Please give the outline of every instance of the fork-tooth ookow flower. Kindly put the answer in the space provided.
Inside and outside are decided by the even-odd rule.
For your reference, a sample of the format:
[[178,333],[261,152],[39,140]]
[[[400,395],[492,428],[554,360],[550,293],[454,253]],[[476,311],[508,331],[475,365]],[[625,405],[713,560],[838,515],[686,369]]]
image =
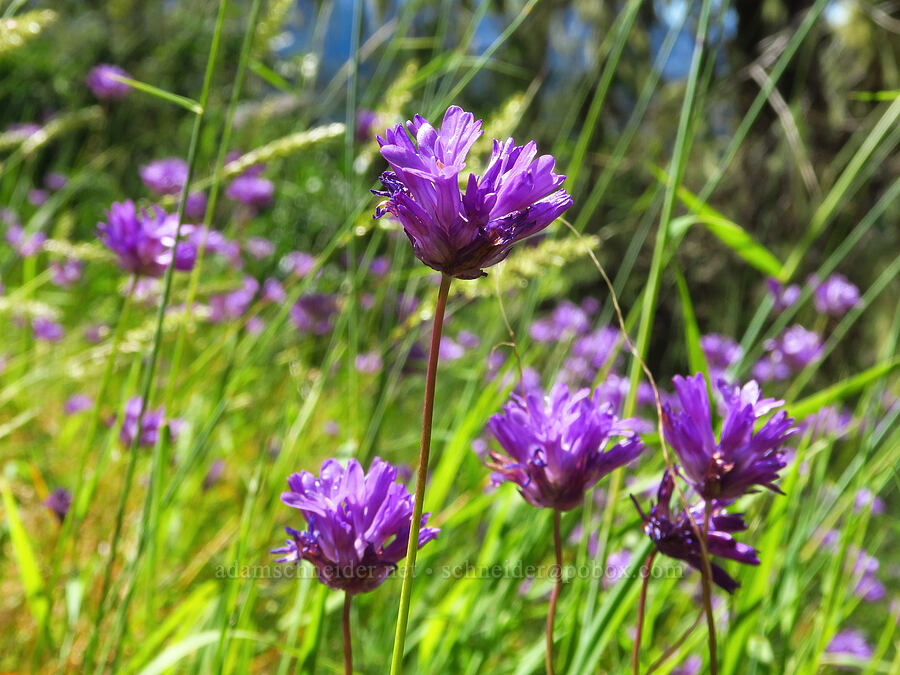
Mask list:
[[[525,398],[514,393],[501,413],[493,415],[487,424],[508,456],[492,451],[487,467],[494,469],[493,482],[511,481],[517,484],[523,497],[532,505],[565,511],[576,507],[582,503],[585,493],[605,475],[636,458],[644,448],[642,441],[632,430],[631,420],[617,418],[610,403],[603,401],[598,393],[583,389],[572,394],[566,385],[558,383],[546,397],[540,390],[530,390]],[[623,438],[617,444],[613,438]]]
[[[165,423],[165,408],[161,406],[155,410],[149,410],[142,414],[144,402],[140,396],[130,398],[126,406],[124,418],[119,437],[121,443],[127,447],[131,445],[140,428],[139,446],[154,447],[159,437],[159,433]],[[174,431],[170,429],[170,433],[175,436]]]
[[139,168],[140,178],[150,190],[159,195],[177,195],[187,182],[188,172],[188,164],[176,156],[153,161]]
[[[643,522],[643,528],[661,554],[686,562],[697,570],[702,570],[702,551],[689,515],[683,508],[676,514],[672,514],[671,503],[674,486],[673,478],[666,468],[658,490],[656,504],[652,504],[649,513],[645,514],[636,499],[631,496]],[[748,529],[741,515],[725,512],[726,503],[714,500],[711,504],[707,545],[708,555],[731,559],[744,564],[759,565],[759,560],[753,548],[734,539],[731,533]],[[731,593],[740,585],[718,565],[711,562],[712,580],[727,592]],[[691,509],[691,515],[701,532],[705,515],[705,507],[702,502]]]
[[87,85],[98,99],[121,99],[127,96],[131,90],[130,85],[115,78],[119,77],[132,78],[127,72],[118,66],[109,64],[97,64],[88,74],[85,80]]
[[[289,491],[282,493],[281,498],[286,505],[299,509],[309,525],[304,532],[289,527],[285,528],[290,536],[285,546],[270,552],[285,555],[277,561],[298,563],[305,559],[314,565],[320,581],[331,588],[355,594],[371,591],[382,583],[397,567],[397,563],[406,556],[413,510],[413,498],[404,485],[397,482],[397,468],[376,456],[367,474],[357,460],[351,458],[345,467],[332,458],[324,462],[318,477],[306,471],[293,474],[288,478]],[[419,548],[436,537],[439,529],[422,526],[418,538]],[[430,514],[423,514],[421,521],[424,526]]]
[[841,317],[860,302],[859,289],[844,276],[840,274],[834,274],[816,287],[813,298],[815,307],[819,313],[837,318]]
[[53,490],[42,503],[57,517],[60,523],[64,521],[71,506],[72,500],[72,494],[68,489],[61,487]]
[[[106,221],[98,224],[98,235],[105,245],[117,255],[119,265],[125,270],[139,276],[156,277],[162,276],[171,261],[177,226],[177,217],[168,215],[161,207],[155,205],[148,209],[137,210],[133,202],[129,200],[122,203],[112,203]],[[192,269],[196,256],[196,248],[183,240],[178,246],[174,269],[185,271]]]
[[572,198],[560,187],[566,177],[553,172],[555,161],[549,154],[538,157],[534,141],[515,147],[513,140],[494,141],[491,159],[483,175],[469,174],[464,195],[460,193],[459,181],[468,151],[482,134],[481,122],[457,106],[452,106],[446,111],[439,131],[417,114],[412,121],[388,129],[378,139],[382,154],[393,169],[382,174],[381,181],[385,189],[373,193],[387,198],[376,209],[375,218],[391,212],[401,222],[417,256],[423,263],[445,274],[462,279],[474,279],[484,275],[484,269],[507,258],[513,244],[542,230],[572,205]]
[[666,441],[673,447],[681,460],[686,478],[704,499],[734,499],[753,490],[756,485],[780,492],[774,484],[779,472],[786,464],[780,449],[785,440],[798,431],[785,411],[779,410],[759,430],[754,432],[757,420],[783,404],[783,400],[763,399],[756,381],[751,381],[741,388],[719,381],[719,387],[724,399],[726,409],[720,439],[717,443],[713,432],[710,407],[705,377],[699,373],[692,377],[674,376],[673,383],[683,410],[676,414],[666,403],[663,422]]
[[229,185],[225,193],[228,198],[254,208],[262,209],[270,205],[273,201],[275,186],[271,181],[258,175],[246,173],[235,178]]

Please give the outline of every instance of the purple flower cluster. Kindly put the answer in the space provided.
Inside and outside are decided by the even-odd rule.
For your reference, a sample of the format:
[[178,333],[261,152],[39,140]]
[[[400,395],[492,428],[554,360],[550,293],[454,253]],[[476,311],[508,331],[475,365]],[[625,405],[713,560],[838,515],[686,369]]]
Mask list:
[[839,319],[851,309],[859,304],[860,300],[859,289],[844,276],[836,273],[815,288],[813,297],[816,310],[820,313]]
[[549,155],[538,157],[535,142],[516,147],[512,139],[502,142],[494,140],[493,154],[483,175],[469,174],[465,194],[460,193],[459,182],[467,154],[482,133],[481,122],[457,106],[452,106],[446,111],[439,131],[417,114],[411,122],[387,129],[383,137],[378,137],[381,153],[393,170],[382,173],[381,181],[385,189],[374,193],[386,198],[376,210],[375,218],[390,213],[398,218],[413,246],[415,254],[423,263],[447,275],[463,279],[474,279],[484,275],[483,269],[504,260],[515,243],[541,231],[572,205],[572,198],[560,187],[566,177],[552,172],[556,161]]
[[88,74],[85,81],[87,85],[98,99],[121,99],[127,96],[131,90],[131,86],[116,78],[121,77],[132,79],[130,75],[120,67],[109,64],[97,64]]
[[[98,235],[105,245],[117,255],[119,264],[122,269],[139,276],[161,277],[170,263],[177,230],[177,218],[167,214],[161,207],[156,206],[138,211],[131,200],[121,203],[113,203],[107,215],[107,221],[98,224]],[[174,268],[185,272],[193,267],[196,256],[196,248],[188,242],[179,242]]]
[[[143,414],[144,404],[142,397],[132,397],[126,405],[125,414],[119,437],[120,442],[126,447],[130,447],[138,433],[140,426],[140,436],[138,440],[138,446],[145,447],[152,447],[158,442],[160,430],[166,425],[165,410],[162,406],[155,410],[148,410]],[[178,432],[181,426],[181,420],[172,419],[168,421],[170,434],[173,441],[177,438]]]
[[820,358],[823,350],[821,339],[819,335],[798,324],[789,328],[779,337],[765,342],[766,355],[755,364],[752,370],[754,377],[763,382],[775,380],[782,380],[799,371]]
[[[675,482],[667,469],[663,474],[657,495],[657,501],[645,515],[636,498],[632,498],[643,522],[644,531],[653,542],[660,553],[685,562],[698,570],[702,570],[702,549],[694,527],[703,532],[706,505],[702,503],[691,508],[690,514],[683,508],[673,514],[671,504]],[[727,501],[713,500],[711,504],[706,546],[709,554],[753,565],[760,564],[755,549],[735,540],[731,534],[748,529],[741,514],[731,514],[726,511]],[[730,594],[740,585],[717,564],[711,562],[712,580]]]
[[13,224],[8,227],[6,234],[6,241],[10,244],[20,257],[24,258],[32,256],[38,253],[42,249],[47,237],[43,232],[38,231],[30,236],[26,234],[23,227],[18,224]]
[[229,293],[211,296],[209,301],[210,321],[217,323],[239,318],[247,312],[259,288],[259,282],[254,278],[249,276],[244,279],[241,287]]
[[[531,505],[567,511],[582,503],[585,493],[605,475],[635,459],[644,449],[643,443],[632,429],[631,420],[621,420],[616,417],[611,404],[585,389],[572,394],[565,384],[557,384],[546,397],[533,390],[524,397],[514,394],[501,413],[492,416],[488,426],[507,455],[491,451],[489,465],[495,472],[492,477],[495,483],[510,481],[517,484],[523,496]],[[623,439],[615,444],[614,437]]]
[[700,345],[709,367],[711,379],[717,380],[724,377],[728,369],[739,361],[743,355],[743,349],[735,341],[728,337],[713,333],[702,336],[700,340]]
[[178,195],[187,183],[188,173],[188,164],[176,156],[153,161],[139,168],[140,176],[145,185],[153,192],[158,195]]
[[44,501],[44,505],[56,516],[60,523],[64,521],[71,507],[72,501],[72,494],[68,489],[60,487],[53,490]]
[[[293,474],[288,479],[289,491],[282,493],[281,498],[285,504],[300,511],[309,526],[304,532],[287,526],[289,537],[284,547],[271,551],[284,556],[277,561],[299,564],[302,559],[314,564],[320,581],[331,588],[355,594],[371,591],[380,585],[396,568],[407,552],[414,500],[405,487],[397,481],[397,469],[376,456],[367,474],[357,460],[351,458],[345,467],[332,458],[322,464],[319,477],[305,471]],[[440,530],[425,526],[429,514],[423,514],[418,539],[419,548],[435,538]]]
[[337,297],[333,295],[314,293],[301,296],[290,310],[291,319],[300,333],[311,333],[315,335],[324,335],[330,333],[333,328],[333,323],[339,309]]

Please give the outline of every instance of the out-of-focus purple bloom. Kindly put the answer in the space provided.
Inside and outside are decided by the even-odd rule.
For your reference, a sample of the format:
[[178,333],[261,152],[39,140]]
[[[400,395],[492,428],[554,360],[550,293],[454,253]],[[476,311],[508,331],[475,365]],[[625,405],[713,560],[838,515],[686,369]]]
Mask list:
[[821,284],[817,286],[814,292],[814,306],[819,313],[828,315],[833,317],[840,318],[859,303],[860,299],[859,289],[844,276],[840,274],[834,274]]
[[[159,438],[160,429],[165,425],[165,410],[162,406],[155,410],[148,410],[143,416],[143,424],[141,420],[144,403],[142,397],[132,397],[126,405],[124,420],[119,436],[120,442],[125,446],[129,448],[137,434],[139,425],[141,425],[141,433],[138,442],[138,446],[153,447]],[[172,436],[176,436],[175,429],[170,429]]]
[[799,298],[801,294],[801,289],[799,285],[793,284],[786,287],[781,284],[777,279],[770,277],[766,282],[769,291],[773,298],[775,311],[780,312],[794,304]]
[[253,316],[247,319],[245,326],[246,331],[251,335],[258,335],[262,333],[265,327],[264,321],[259,316]]
[[475,334],[467,330],[462,330],[457,334],[456,341],[466,349],[476,349],[480,346],[481,342],[480,338]]
[[[606,570],[602,579],[602,584],[604,588],[610,588],[628,572],[628,567],[632,558],[632,554],[626,550],[611,552],[607,560]],[[592,552],[589,550],[590,557],[596,557],[598,551],[598,547]]]
[[[610,402],[616,412],[621,413],[630,388],[630,379],[611,372],[604,381],[599,384],[596,388],[603,400]],[[652,388],[647,382],[641,381],[638,385],[637,401],[638,407],[655,405],[655,396]],[[654,423],[640,418],[634,418],[633,423],[633,429],[640,433],[648,433],[653,431],[655,427]]]
[[58,519],[61,524],[64,521],[71,506],[72,500],[72,494],[68,489],[60,487],[53,490],[46,498],[43,503]]
[[465,195],[460,195],[459,174],[465,167],[466,154],[482,133],[481,122],[457,106],[450,106],[438,131],[419,115],[405,125],[390,128],[378,139],[382,154],[393,170],[382,173],[381,181],[385,189],[374,193],[386,198],[376,209],[375,218],[390,212],[400,220],[419,260],[434,269],[461,279],[474,279],[484,275],[483,269],[504,260],[515,243],[541,231],[572,205],[572,198],[560,187],[566,177],[553,172],[555,161],[550,155],[538,157],[535,142],[516,147],[510,138],[504,143],[494,140],[492,156],[483,175],[469,174]]
[[577,338],[571,347],[571,355],[564,361],[560,378],[573,384],[588,384],[592,383],[598,371],[606,366],[609,359],[614,357],[617,353],[616,348],[619,342],[619,330],[610,326],[602,326],[587,334]]
[[69,397],[65,402],[64,407],[64,411],[66,415],[73,415],[93,407],[93,400],[89,395],[81,393],[83,394],[75,394]]
[[324,294],[307,294],[300,297],[290,310],[291,317],[295,325],[300,332],[318,335],[324,335],[331,332],[334,318],[338,312],[338,301],[336,296]]
[[778,338],[773,340],[767,340],[764,346],[767,351],[767,355],[754,365],[753,372],[754,376],[763,381],[786,379],[791,374],[799,371],[820,358],[823,350],[821,339],[817,333],[808,330],[798,324],[790,327]]
[[45,175],[44,184],[48,189],[55,191],[61,190],[67,184],[68,180],[66,176],[59,172],[50,172]]
[[601,307],[601,303],[596,298],[590,297],[584,297],[580,304],[581,309],[589,316],[593,316],[597,314]]
[[751,381],[742,387],[732,386],[720,380],[719,385],[727,409],[719,442],[715,439],[712,427],[710,405],[705,377],[699,373],[693,377],[676,376],[673,380],[683,411],[676,414],[667,403],[663,420],[666,440],[675,450],[681,460],[686,478],[704,499],[736,499],[759,485],[780,493],[774,482],[785,462],[780,449],[785,440],[798,431],[785,411],[780,410],[754,432],[758,419],[782,405],[783,401],[762,398],[757,382]]
[[323,426],[323,431],[326,435],[334,437],[338,435],[340,431],[340,428],[337,422],[333,420],[328,420]]
[[355,130],[356,140],[360,142],[365,142],[372,139],[373,129],[378,120],[378,114],[371,110],[361,109],[356,112],[356,128]]
[[[304,559],[314,565],[320,581],[331,588],[353,594],[371,591],[381,584],[396,568],[407,552],[413,508],[413,498],[404,485],[397,482],[397,469],[376,456],[367,475],[357,460],[350,458],[345,469],[337,460],[329,459],[323,463],[318,477],[308,472],[292,474],[288,479],[289,491],[282,493],[282,502],[299,510],[308,523],[308,529],[303,532],[287,527],[289,538],[284,547],[271,551],[284,556],[277,561],[298,563]],[[429,514],[423,514],[418,539],[419,548],[435,538],[440,530],[425,526]]]
[[277,304],[283,302],[286,296],[285,290],[280,282],[274,278],[268,278],[263,282],[262,298],[263,300]]
[[701,336],[700,345],[710,369],[711,379],[717,380],[724,375],[726,370],[740,360],[743,355],[743,351],[739,344],[730,338],[715,333]]
[[207,491],[219,483],[224,476],[226,465],[224,459],[216,459],[211,465],[202,483],[202,491]]
[[26,139],[41,131],[42,127],[35,123],[17,123],[9,126],[6,132],[22,140]]
[[239,244],[226,238],[224,234],[216,229],[186,224],[182,228],[182,237],[194,250],[199,251],[202,246],[207,253],[220,255],[225,258],[235,267],[241,269],[242,263]]
[[92,324],[87,327],[84,332],[85,339],[89,342],[96,344],[103,340],[110,332],[109,326],[101,323],[95,323],[97,324]]
[[275,251],[275,247],[274,243],[267,239],[262,237],[249,237],[245,243],[245,248],[248,254],[255,259],[260,260],[264,259],[272,255]]
[[36,339],[51,342],[57,342],[63,339],[65,332],[62,326],[58,323],[50,319],[42,317],[35,317],[32,323],[33,333]]
[[879,561],[875,558],[869,555],[864,551],[858,551],[858,556],[853,568],[853,576],[859,579],[854,591],[855,594],[868,602],[877,602],[883,599],[886,595],[886,590],[884,586],[878,578],[876,574],[880,566]]
[[466,351],[464,347],[448,336],[444,335],[441,339],[440,346],[440,356],[443,361],[452,361],[460,359],[464,356]]
[[356,356],[355,363],[356,370],[365,374],[374,374],[380,372],[383,367],[382,357],[380,353],[376,351],[361,353]]
[[269,180],[260,176],[246,173],[233,178],[226,191],[226,196],[230,199],[255,208],[264,208],[270,205],[273,200],[275,188],[274,184]]
[[[170,263],[177,230],[177,218],[166,214],[162,208],[154,205],[148,210],[137,211],[133,202],[129,200],[122,203],[112,203],[106,221],[98,224],[98,235],[103,243],[117,255],[119,265],[125,270],[139,276],[158,277],[163,274]],[[185,272],[193,267],[196,257],[196,249],[190,242],[182,241],[178,245],[174,268]]]
[[699,675],[703,663],[702,658],[695,654],[692,654],[687,657],[682,664],[673,669],[670,675]]
[[[671,503],[674,487],[674,481],[668,470],[665,470],[657,493],[657,502],[651,506],[648,514],[644,513],[637,500],[631,496],[643,522],[643,528],[661,554],[686,562],[697,570],[702,570],[701,548],[691,521],[691,517],[702,532],[706,506],[702,502],[691,509],[691,516],[682,508],[678,514],[672,514]],[[724,511],[727,503],[714,500],[711,504],[707,548],[709,556],[718,556],[746,564],[759,565],[759,560],[754,549],[733,539],[731,533],[748,529],[741,514],[731,514]],[[716,563],[710,562],[713,581],[730,594],[740,585]]]
[[239,318],[245,314],[259,288],[259,283],[252,277],[245,277],[241,287],[228,293],[210,297],[210,320],[215,323]]
[[285,268],[299,278],[303,278],[310,274],[315,266],[316,261],[315,257],[305,252],[295,251],[287,254],[285,258]]
[[567,300],[558,304],[550,316],[533,322],[530,328],[531,337],[538,342],[554,342],[572,337],[588,330],[590,323],[587,313],[581,308]]
[[98,99],[121,99],[127,96],[131,89],[130,85],[115,78],[122,77],[133,79],[128,73],[118,66],[107,64],[97,64],[88,74],[86,78],[86,84]]
[[84,267],[84,262],[74,259],[67,259],[62,262],[55,261],[50,263],[51,275],[51,281],[56,285],[63,288],[69,288],[75,283],[80,280]]
[[834,406],[824,406],[815,413],[798,422],[798,426],[804,433],[809,432],[812,439],[829,437],[840,438],[846,435],[853,422],[853,417],[851,412],[839,409]]
[[865,637],[860,631],[854,630],[845,630],[836,634],[829,643],[826,649],[826,653],[837,654],[844,654],[864,659],[871,659],[873,652]]
[[207,195],[202,192],[194,192],[189,194],[186,200],[184,212],[185,218],[195,221],[200,221],[205,217],[208,201]]
[[49,194],[46,190],[40,189],[30,189],[27,195],[28,202],[34,206],[40,206],[47,202],[49,198]]
[[188,171],[188,164],[176,156],[153,161],[139,168],[140,176],[145,185],[152,191],[158,195],[177,195],[184,187],[187,181]]
[[42,249],[47,237],[43,232],[37,232],[30,236],[26,235],[24,228],[17,224],[9,225],[6,234],[6,240],[16,251],[21,258],[29,257],[36,254]]
[[[523,497],[532,505],[566,511],[581,504],[587,491],[609,472],[635,459],[645,447],[640,439],[632,430],[630,420],[618,420],[611,405],[586,389],[571,394],[566,384],[557,384],[546,397],[539,391],[531,391],[524,397],[514,394],[501,412],[491,417],[488,426],[506,453],[491,452],[488,466],[494,470],[492,482],[512,481],[517,484]],[[613,438],[622,438],[617,444]]]
[[854,500],[854,512],[858,513],[866,508],[870,508],[873,515],[880,515],[885,513],[885,504],[882,499],[867,488],[863,488],[856,492]]
[[384,278],[388,273],[390,269],[390,260],[384,256],[374,257],[369,267],[369,273],[376,278]]

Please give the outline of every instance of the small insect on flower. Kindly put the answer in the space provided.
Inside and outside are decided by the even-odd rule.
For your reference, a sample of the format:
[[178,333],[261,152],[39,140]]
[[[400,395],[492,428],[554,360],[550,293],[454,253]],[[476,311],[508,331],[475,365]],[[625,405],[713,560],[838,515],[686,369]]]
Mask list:
[[[283,555],[277,562],[296,563],[306,560],[315,566],[318,579],[328,587],[354,594],[368,592],[379,586],[397,567],[397,563],[406,556],[413,510],[413,497],[402,484],[397,482],[397,468],[376,456],[367,474],[357,460],[351,458],[345,467],[332,458],[323,463],[318,477],[306,471],[293,474],[288,478],[289,491],[282,493],[281,498],[286,505],[298,509],[309,524],[304,532],[290,527],[285,528],[290,537],[285,546],[270,552]],[[418,535],[418,547],[422,546],[436,537],[439,529],[423,526]],[[424,526],[430,514],[423,514],[421,522]]]
[[512,138],[504,142],[494,140],[492,156],[483,175],[469,174],[464,196],[460,194],[459,177],[465,166],[466,155],[482,133],[481,122],[457,106],[451,106],[445,114],[439,130],[418,114],[408,123],[387,129],[378,139],[382,155],[392,168],[381,175],[383,189],[372,192],[385,198],[376,209],[375,218],[391,213],[399,220],[412,244],[415,254],[423,263],[449,276],[464,279],[474,279],[485,275],[484,268],[494,265],[506,258],[514,244],[544,229],[572,205],[572,199],[561,186],[566,176],[554,173],[555,159],[549,155],[538,156],[534,141],[516,147]]

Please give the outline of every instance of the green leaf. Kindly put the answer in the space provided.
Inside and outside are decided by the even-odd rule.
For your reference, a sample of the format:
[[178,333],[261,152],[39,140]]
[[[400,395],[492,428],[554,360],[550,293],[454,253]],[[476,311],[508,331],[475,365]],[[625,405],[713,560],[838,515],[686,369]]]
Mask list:
[[32,547],[25,529],[19,517],[17,506],[6,478],[0,477],[0,491],[8,524],[12,547],[19,571],[21,580],[30,609],[38,625],[43,625],[49,606],[44,584]]
[[694,312],[688,288],[682,272],[679,266],[673,265],[681,303],[684,323],[685,337],[689,363],[691,373],[703,372],[709,382],[709,367],[704,353],[700,344],[700,332]]
[[870,384],[879,380],[892,372],[900,366],[900,356],[894,359],[875,366],[788,406],[787,408],[791,414],[798,419],[802,419],[816,412],[828,404],[841,400],[858,392]]

